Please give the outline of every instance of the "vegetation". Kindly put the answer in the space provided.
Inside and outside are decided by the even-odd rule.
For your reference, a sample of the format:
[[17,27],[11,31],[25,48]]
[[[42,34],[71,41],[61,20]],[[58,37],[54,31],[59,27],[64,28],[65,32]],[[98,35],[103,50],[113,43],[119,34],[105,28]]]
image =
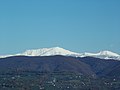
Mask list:
[[116,78],[103,78],[105,77],[97,78],[93,78],[88,76],[88,77],[77,73],[67,72],[55,72],[51,73],[45,72],[35,72],[25,71],[23,72],[14,72],[0,73],[0,90],[120,90],[120,79]]
[[12,57],[1,59],[0,60],[0,90],[120,90],[120,61],[114,60],[107,60],[89,57],[78,58],[70,57],[59,56],[39,57],[30,57],[20,56],[18,57]]

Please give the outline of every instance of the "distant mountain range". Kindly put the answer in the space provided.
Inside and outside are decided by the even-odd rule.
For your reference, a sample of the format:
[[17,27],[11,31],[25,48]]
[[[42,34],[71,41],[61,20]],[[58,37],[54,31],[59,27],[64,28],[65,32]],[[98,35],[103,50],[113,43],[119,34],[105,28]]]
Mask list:
[[78,53],[67,50],[59,47],[55,47],[51,48],[46,48],[31,50],[26,50],[25,52],[17,54],[12,55],[8,55],[0,56],[0,58],[4,58],[14,56],[51,56],[60,55],[65,56],[80,57],[89,57],[87,56],[92,57],[103,59],[109,59],[120,60],[120,55],[112,52],[110,51],[101,51],[97,53],[86,53],[88,52],[82,53]]
[[63,56],[58,55],[54,56],[15,56],[4,58],[0,58],[0,73],[19,72],[17,73],[29,71],[30,72],[51,72],[49,73],[56,72],[71,72],[78,73],[82,75],[88,76],[96,78],[97,77],[107,77],[116,78],[120,78],[120,62],[119,60],[109,59],[108,60],[102,59],[91,57],[79,57]]
[[92,77],[102,77],[100,76],[109,77],[115,77],[120,78],[120,55],[117,54],[109,51],[102,51],[98,53],[77,53],[69,51],[59,47],[56,47],[52,48],[47,48],[32,50],[28,50],[24,52],[19,54],[11,55],[1,56],[0,61],[0,73],[3,72],[11,72],[16,71],[14,72],[29,71],[46,72],[57,72],[55,71],[64,72],[69,72],[80,73],[80,74]]

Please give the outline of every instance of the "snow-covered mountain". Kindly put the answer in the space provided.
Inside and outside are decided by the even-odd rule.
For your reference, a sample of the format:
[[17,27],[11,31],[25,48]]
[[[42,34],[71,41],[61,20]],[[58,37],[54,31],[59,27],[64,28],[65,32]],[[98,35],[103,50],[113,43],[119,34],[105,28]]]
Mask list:
[[83,56],[84,57],[89,56],[103,59],[115,59],[120,60],[120,55],[117,54],[110,51],[101,51],[97,53],[83,53],[82,57]]
[[84,57],[88,56],[93,57],[105,59],[111,59],[120,60],[120,55],[117,54],[110,51],[101,51],[98,53],[78,53],[67,50],[59,47],[55,47],[51,48],[46,48],[38,49],[30,50],[26,50],[25,52],[17,54],[11,55],[0,56],[0,58],[4,58],[14,56],[49,56],[60,55],[67,56],[80,57]]
[[22,54],[22,55],[29,56],[48,56],[61,55],[68,56],[72,56],[81,55],[78,53],[72,52],[68,50],[63,49],[63,48],[58,47],[54,47],[52,48],[45,48],[33,50],[27,50],[23,53]]

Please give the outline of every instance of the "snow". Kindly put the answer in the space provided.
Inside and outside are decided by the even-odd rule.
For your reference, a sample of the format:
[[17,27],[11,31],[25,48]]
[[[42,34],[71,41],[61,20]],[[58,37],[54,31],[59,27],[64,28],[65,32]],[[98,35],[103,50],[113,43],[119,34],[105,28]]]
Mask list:
[[109,51],[105,50],[107,51],[101,51],[97,53],[87,53],[89,52],[82,53],[78,53],[67,50],[60,47],[53,47],[51,48],[44,48],[40,49],[26,50],[25,52],[17,54],[12,55],[8,55],[0,56],[0,58],[4,58],[14,56],[22,56],[20,55],[25,56],[49,56],[60,55],[67,56],[80,57],[84,57],[88,56],[93,57],[104,59],[111,59],[120,60],[120,55],[117,54],[113,52]]
[[105,50],[107,51],[101,51],[97,53],[83,53],[82,57],[83,56],[84,57],[89,56],[103,59],[115,59],[120,60],[120,55],[117,54],[113,52],[109,51]]
[[117,56],[115,57],[119,56],[119,55],[110,51],[100,51],[102,52],[98,53],[98,55],[102,55],[109,56]]
[[33,50],[27,50],[21,55],[30,56],[48,56],[61,55],[66,55],[64,56],[68,55],[66,56],[74,55],[78,55],[79,53],[72,52],[68,50],[63,49],[63,48],[58,47],[55,47],[51,48],[46,48]]

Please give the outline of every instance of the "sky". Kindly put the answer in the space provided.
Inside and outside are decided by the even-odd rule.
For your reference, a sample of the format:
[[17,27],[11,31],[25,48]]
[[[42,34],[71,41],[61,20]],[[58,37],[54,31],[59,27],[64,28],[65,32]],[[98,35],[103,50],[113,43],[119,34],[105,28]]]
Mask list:
[[34,49],[48,47],[56,47],[56,46],[64,48],[72,51],[79,52],[98,52],[104,50],[109,50],[117,53],[120,54],[120,0],[0,0],[0,55],[11,54],[20,53],[18,52],[23,52],[28,49]]

